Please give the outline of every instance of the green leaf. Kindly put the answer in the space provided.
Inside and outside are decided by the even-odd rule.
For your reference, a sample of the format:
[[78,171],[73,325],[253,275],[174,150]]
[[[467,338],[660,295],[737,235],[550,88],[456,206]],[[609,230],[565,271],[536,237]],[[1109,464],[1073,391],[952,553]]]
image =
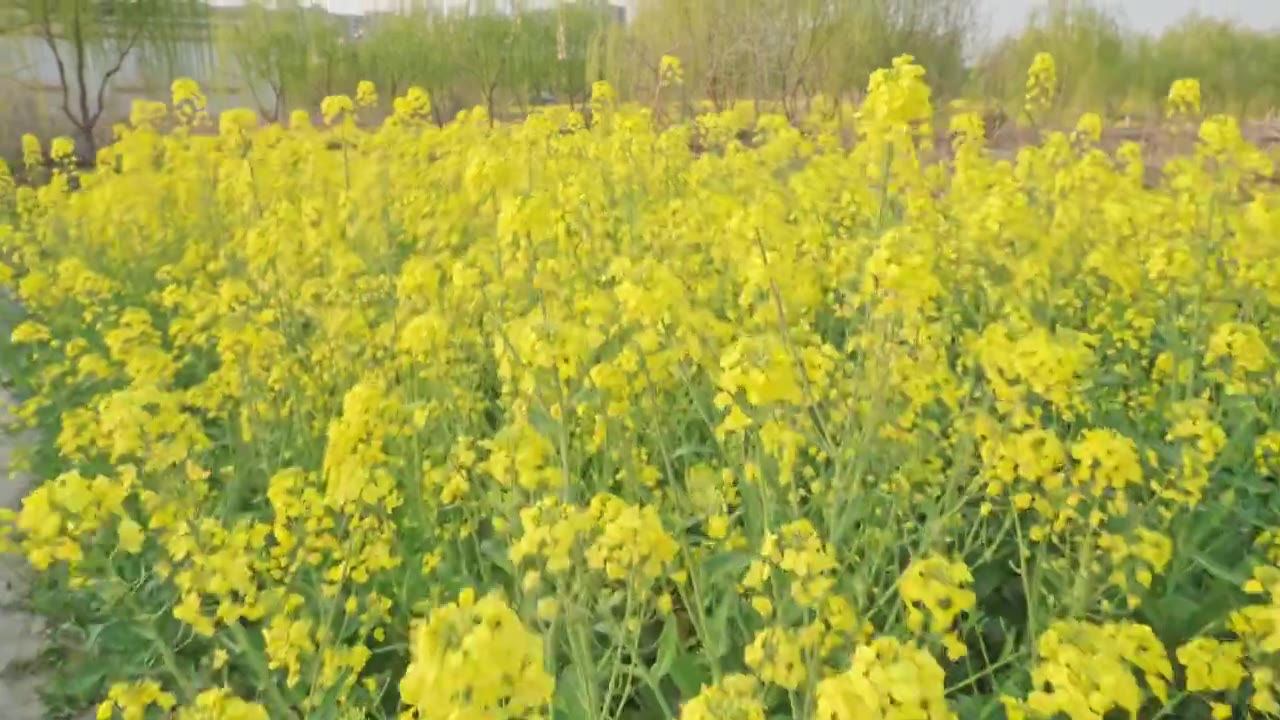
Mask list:
[[952,701],[952,706],[959,720],[985,720],[990,717],[997,716],[999,704],[998,699],[990,695],[980,694],[982,695],[966,695]]
[[553,720],[590,720],[591,714],[586,702],[587,696],[586,689],[583,685],[579,674],[573,663],[564,667],[557,680],[553,702]]
[[59,680],[56,684],[57,696],[79,702],[87,702],[91,701],[101,694],[107,683],[107,671],[105,665],[96,663],[80,662],[73,671],[60,674]]
[[702,638],[706,653],[715,657],[722,657],[728,650],[731,643],[730,632],[730,625],[734,616],[733,611],[739,601],[736,593],[721,598],[720,602],[710,613],[706,627],[706,637]]
[[978,566],[973,571],[974,579],[973,588],[976,595],[980,598],[987,598],[999,591],[1012,579],[1017,576],[1007,564],[996,562],[988,562]]
[[671,456],[672,460],[676,460],[681,459],[687,456],[694,457],[709,456],[713,455],[713,451],[702,445],[691,445],[687,444],[679,447],[673,451]]
[[511,577],[517,577],[516,570],[510,559],[510,555],[505,544],[495,539],[487,539],[481,542],[481,552],[483,556],[504,572]]
[[1176,629],[1180,634],[1193,628],[1198,612],[1199,604],[1179,594],[1171,594],[1166,596],[1148,599],[1143,613],[1157,632],[1167,628]]
[[753,555],[743,552],[721,552],[707,559],[702,565],[702,571],[711,587],[716,587],[721,583],[729,583],[735,586],[752,561]]
[[658,649],[656,659],[650,670],[653,683],[659,683],[669,673],[680,649],[679,629],[674,616],[668,615],[661,635],[658,641]]
[[698,654],[689,652],[680,652],[674,659],[670,669],[669,676],[678,688],[683,699],[688,699],[697,695],[710,678],[708,671],[700,661]]
[[1193,557],[1195,563],[1201,567],[1211,575],[1219,579],[1230,583],[1235,587],[1241,587],[1248,577],[1238,572],[1225,567],[1201,553],[1196,553]]

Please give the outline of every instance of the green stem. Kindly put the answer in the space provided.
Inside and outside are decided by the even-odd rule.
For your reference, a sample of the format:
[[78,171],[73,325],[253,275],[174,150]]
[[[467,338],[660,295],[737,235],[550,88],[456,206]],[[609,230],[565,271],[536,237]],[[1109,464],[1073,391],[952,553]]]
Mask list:
[[266,693],[268,701],[272,708],[272,717],[283,718],[296,718],[289,703],[281,694],[276,684],[272,678],[272,673],[263,656],[255,651],[244,628],[236,622],[227,626],[235,639],[234,648],[241,655],[248,659],[259,679],[260,687]]

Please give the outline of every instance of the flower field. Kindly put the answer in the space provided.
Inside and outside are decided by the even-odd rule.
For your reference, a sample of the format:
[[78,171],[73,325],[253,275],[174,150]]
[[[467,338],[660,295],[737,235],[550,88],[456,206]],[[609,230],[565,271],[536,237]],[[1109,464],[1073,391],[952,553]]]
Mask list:
[[[666,123],[596,85],[589,119],[560,107],[492,128],[481,110],[435,127],[425,92],[410,90],[380,127],[357,122],[378,100],[373,86],[324,102],[324,124],[259,127],[253,113],[223,113],[213,134],[195,83],[176,82],[172,103],[142,103],[91,172],[73,167],[69,142],[54,142],[48,182],[16,185],[0,177],[0,278],[21,310],[4,355],[25,396],[17,415],[44,433],[28,462],[44,481],[0,529],[7,550],[22,553],[37,573],[34,602],[57,626],[62,674],[51,690],[64,707],[97,705],[99,718],[211,720],[409,718],[602,720],[1280,718],[1280,202],[1268,154],[1246,142],[1232,117],[1200,117],[1198,85],[1181,80],[1170,94],[1171,123],[1184,148],[1152,185],[1140,145],[1102,152],[1096,114],[999,162],[985,153],[981,117],[935,113],[924,71],[906,56],[874,75],[854,122],[820,104],[801,122],[734,109]],[[1041,103],[1054,67],[1045,55],[1031,69],[1028,102]],[[949,148],[935,147],[936,123],[951,128]],[[43,150],[28,142],[33,174]]]

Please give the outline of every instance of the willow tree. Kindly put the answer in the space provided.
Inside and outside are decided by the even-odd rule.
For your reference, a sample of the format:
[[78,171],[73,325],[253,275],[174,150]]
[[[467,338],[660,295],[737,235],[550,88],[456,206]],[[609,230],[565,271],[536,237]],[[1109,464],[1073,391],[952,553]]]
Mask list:
[[1116,110],[1136,69],[1131,49],[1131,34],[1102,0],[1047,0],[1032,12],[1026,27],[1018,35],[1007,38],[989,51],[981,60],[978,67],[984,96],[997,97],[1014,104],[1020,104],[1024,92],[1026,72],[1036,54],[1046,51],[1054,56],[1058,75],[1054,111],[1104,108],[1110,113]]
[[[1145,92],[1154,109],[1160,106],[1172,82],[1184,76],[1200,79],[1206,105],[1217,111],[1224,111],[1246,116],[1252,111],[1274,109],[1280,98],[1280,32],[1266,32],[1222,20],[1198,16],[1190,16],[1166,30],[1152,44],[1151,52],[1143,58],[1148,85]],[[1132,76],[1127,79],[1126,85],[1137,84]]]
[[555,79],[557,40],[557,26],[554,11],[536,9],[532,10],[521,10],[515,20],[510,42],[508,66],[505,75],[505,88],[523,112],[527,112],[529,105],[550,92]]
[[171,69],[178,58],[178,49],[183,42],[208,40],[204,0],[9,0],[10,6],[24,33],[40,38],[56,70],[61,110],[76,132],[81,153],[88,158],[95,157],[98,145],[97,129],[107,107],[107,97],[113,82],[129,62],[166,62]]
[[694,91],[706,98],[719,108],[741,95],[743,85],[750,72],[749,46],[743,35],[743,25],[750,21],[748,13],[753,0],[645,0],[639,4],[630,35],[635,57],[630,60],[648,67],[656,82],[660,56],[669,54],[681,57],[687,79]]
[[522,47],[521,36],[523,30],[519,22],[519,14],[514,18],[496,13],[483,6],[471,14],[452,17],[448,20],[450,46],[454,50],[460,77],[466,79],[479,93],[492,125],[496,121],[496,101],[498,90],[510,84],[517,57],[517,49]]
[[653,63],[662,53],[673,53],[683,59],[687,81],[718,107],[743,98],[779,103],[792,116],[803,101],[817,92],[838,96],[865,87],[868,75],[876,68],[886,66],[896,54],[911,53],[929,70],[931,80],[951,88],[963,77],[966,46],[974,29],[977,0],[642,0],[632,33]]
[[286,110],[314,107],[326,96],[351,91],[358,80],[357,54],[349,26],[310,0],[249,0],[236,9],[238,21],[220,23],[215,33],[220,55],[227,58],[237,70],[263,116],[273,121],[279,120]]
[[525,73],[528,90],[551,94],[575,107],[589,99],[591,82],[607,78],[598,60],[604,49],[603,45],[609,31],[622,29],[609,11],[607,4],[559,0],[555,8],[525,14],[525,28],[536,29],[525,36],[525,43],[531,47],[524,54],[528,67]]
[[574,20],[591,17],[592,13],[562,3],[559,9],[536,8],[531,10],[522,10],[510,20],[502,20],[511,24],[509,37],[490,34],[490,39],[502,44],[492,56],[506,58],[502,78],[502,89],[525,111],[531,103],[546,99],[553,92],[572,102],[581,99],[585,82],[585,45],[581,24]]
[[426,8],[413,8],[404,12],[384,15],[374,19],[358,46],[357,57],[362,78],[372,80],[390,97],[396,96],[415,84],[428,91],[433,99],[432,110],[438,122],[443,119],[441,104],[449,93],[451,80],[457,74],[456,61],[446,20],[441,14]]

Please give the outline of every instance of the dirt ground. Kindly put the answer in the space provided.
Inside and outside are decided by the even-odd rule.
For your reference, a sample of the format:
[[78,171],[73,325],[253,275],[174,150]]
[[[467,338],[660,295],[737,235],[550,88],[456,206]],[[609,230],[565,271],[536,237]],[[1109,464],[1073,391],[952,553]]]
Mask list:
[[[44,644],[44,626],[41,619],[25,610],[26,568],[22,558],[14,555],[0,555],[0,716],[7,720],[43,720],[46,716],[40,697],[41,678],[31,670]],[[12,470],[11,463],[14,449],[24,441],[24,436],[15,436],[7,432],[11,397],[0,390],[0,507],[18,509],[29,486],[29,478]]]
[[[1140,122],[1136,120],[1127,126],[1113,123],[1104,128],[1099,146],[1112,153],[1126,142],[1135,142],[1143,147],[1146,158],[1156,164],[1161,164],[1171,156],[1189,153],[1195,146],[1197,129],[1194,124],[1181,128],[1176,128],[1163,121]],[[1019,147],[1035,142],[1036,132],[1032,129],[1015,127],[1007,122],[988,126],[989,146],[994,152],[1014,154]],[[1269,150],[1280,149],[1280,122],[1269,120],[1247,120],[1241,123],[1241,132],[1245,140],[1260,148]]]

